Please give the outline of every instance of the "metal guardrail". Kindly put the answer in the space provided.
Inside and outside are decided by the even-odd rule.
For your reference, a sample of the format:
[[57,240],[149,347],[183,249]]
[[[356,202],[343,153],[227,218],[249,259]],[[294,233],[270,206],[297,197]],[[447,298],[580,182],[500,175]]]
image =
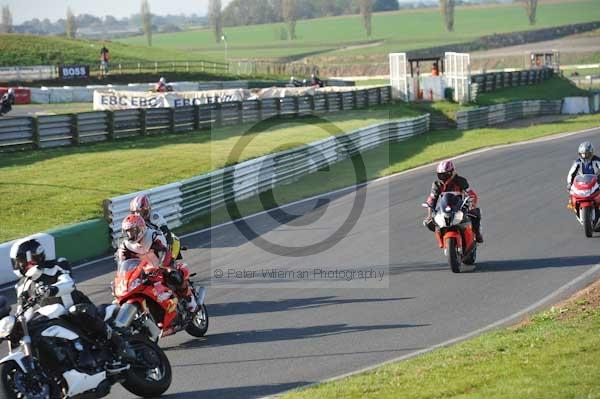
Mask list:
[[562,100],[531,100],[529,101],[522,101],[477,108],[472,110],[458,111],[456,114],[456,120],[458,129],[464,130],[492,126],[501,123],[524,118],[548,115],[561,114]]
[[91,112],[51,116],[25,117],[0,119],[0,151],[8,151],[67,146],[125,138],[129,137],[182,132],[261,121],[276,116],[296,116],[356,109],[381,104],[385,104],[391,102],[391,87],[385,86],[360,90],[322,93],[311,96],[288,97],[221,103],[175,108],[139,109]]
[[242,200],[267,190],[277,185],[289,183],[317,170],[387,142],[398,141],[429,131],[429,114],[419,117],[380,124],[357,130],[345,135],[330,137],[319,141],[282,152],[267,155],[172,184],[108,199],[103,202],[105,219],[109,224],[115,247],[121,235],[120,227],[122,220],[129,212],[129,203],[132,198],[142,193],[149,196],[154,208],[165,217],[170,227],[174,228],[185,224],[198,217],[224,205],[228,202]]
[[506,72],[496,72],[473,75],[471,79],[471,98],[476,99],[478,93],[489,92],[504,88],[521,86],[537,84],[554,76],[554,71],[548,67],[542,69],[522,70]]

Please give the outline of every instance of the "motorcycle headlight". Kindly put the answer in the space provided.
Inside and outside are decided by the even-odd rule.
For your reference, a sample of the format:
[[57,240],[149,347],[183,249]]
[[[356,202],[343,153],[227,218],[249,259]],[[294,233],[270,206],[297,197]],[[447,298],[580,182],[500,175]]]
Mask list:
[[0,320],[0,338],[5,338],[9,336],[12,331],[14,327],[16,322],[16,318],[14,316],[10,315],[9,315]]
[[592,190],[582,190],[575,188],[573,188],[572,191],[573,194],[582,197],[586,197],[591,195]]
[[453,224],[460,224],[462,221],[464,217],[464,213],[461,211],[457,211],[454,216]]

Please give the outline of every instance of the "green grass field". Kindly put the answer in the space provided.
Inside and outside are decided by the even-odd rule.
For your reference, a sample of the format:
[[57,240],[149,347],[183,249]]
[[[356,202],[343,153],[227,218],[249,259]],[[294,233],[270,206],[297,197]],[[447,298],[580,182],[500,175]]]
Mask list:
[[[65,224],[83,221],[101,216],[101,203],[104,199],[172,182],[204,173],[224,166],[232,149],[251,124],[183,134],[140,138],[76,147],[4,154],[0,154],[0,195],[4,200],[1,215],[3,222],[0,231],[0,243],[5,241]],[[332,124],[341,130],[338,134],[395,118],[418,115],[403,104],[384,106],[363,110],[341,112],[324,117],[328,122],[308,117],[290,120],[274,129],[266,125],[264,132],[254,133],[255,138],[244,151],[240,160],[251,158],[318,140],[329,136],[327,125]]]
[[357,399],[394,399],[399,398],[414,399],[437,398],[534,398],[553,399],[576,398],[600,398],[598,367],[600,360],[600,304],[599,297],[600,283],[590,288],[566,302],[536,315],[531,319],[517,326],[490,333],[448,348],[439,349],[413,359],[387,365],[362,374],[283,395],[282,399],[334,398]]
[[[99,53],[104,42],[87,40],[69,40],[65,38],[44,36],[9,34],[0,34],[0,66],[29,65],[52,65],[62,63],[86,63],[94,65],[99,63]],[[168,49],[162,48],[158,51],[152,47],[131,45],[115,42],[105,43],[110,50],[112,64],[119,62],[195,60],[211,60],[208,55],[195,52],[191,53],[185,52],[178,49]]]
[[[373,34],[369,40],[377,43],[362,47],[353,47],[366,44],[367,39],[358,16],[348,16],[299,21],[297,28],[298,39],[292,42],[279,40],[276,33],[282,24],[271,24],[226,28],[230,58],[271,58],[320,54],[342,56],[387,55],[388,53],[470,41],[484,35],[503,33],[600,20],[600,2],[593,0],[582,0],[577,2],[557,3],[539,3],[537,23],[534,27],[529,25],[521,5],[478,7],[457,7],[454,32],[448,34],[444,29],[440,12],[436,9],[416,10],[374,14],[373,20]],[[169,34],[154,35],[154,46],[187,51],[190,55],[199,54],[224,59],[224,45],[215,43],[212,32],[207,29]],[[145,45],[144,37],[122,39],[122,43]]]

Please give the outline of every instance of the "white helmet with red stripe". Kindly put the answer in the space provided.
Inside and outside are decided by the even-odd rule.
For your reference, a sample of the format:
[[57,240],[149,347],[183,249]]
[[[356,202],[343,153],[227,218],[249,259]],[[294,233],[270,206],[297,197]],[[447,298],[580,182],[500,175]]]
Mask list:
[[452,161],[450,160],[444,160],[439,163],[436,170],[438,179],[444,182],[451,178],[455,173],[455,167]]
[[149,219],[151,208],[151,204],[148,196],[144,195],[139,195],[131,200],[130,205],[130,212],[133,213],[140,214],[145,220]]
[[130,214],[123,220],[122,225],[122,232],[124,237],[128,240],[132,242],[139,242],[143,238],[146,231],[146,224],[144,220],[141,215],[135,214]]

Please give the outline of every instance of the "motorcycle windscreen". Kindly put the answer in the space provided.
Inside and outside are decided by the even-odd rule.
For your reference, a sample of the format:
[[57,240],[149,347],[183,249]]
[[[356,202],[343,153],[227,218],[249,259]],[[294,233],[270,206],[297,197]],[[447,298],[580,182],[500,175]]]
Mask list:
[[123,278],[125,278],[138,268],[139,264],[140,266],[141,261],[142,260],[138,259],[133,258],[135,259],[129,259],[119,262],[117,268],[117,276]]
[[445,212],[452,211],[457,211],[461,204],[463,196],[448,192],[441,195],[436,208],[439,211]]
[[597,182],[597,177],[594,175],[590,174],[587,174],[583,175],[577,175],[574,181],[575,186],[580,189],[591,189]]

